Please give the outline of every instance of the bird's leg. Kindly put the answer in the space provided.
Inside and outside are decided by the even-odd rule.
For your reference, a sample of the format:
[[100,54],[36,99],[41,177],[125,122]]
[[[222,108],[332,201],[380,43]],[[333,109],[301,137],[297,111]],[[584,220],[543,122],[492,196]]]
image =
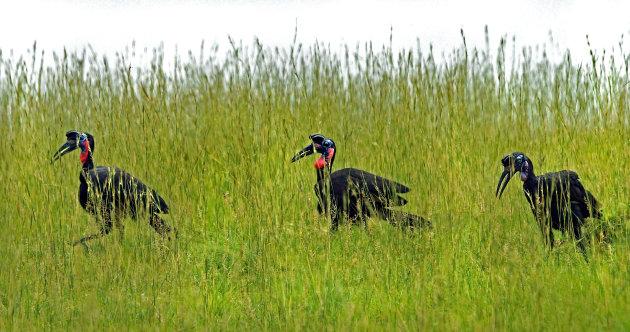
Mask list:
[[331,225],[330,232],[333,233],[337,231],[338,230],[339,222],[337,217],[335,216],[331,216]]
[[358,200],[349,197],[347,205],[346,203],[343,210],[345,211],[344,216],[344,220],[348,220],[352,226],[357,225],[363,226],[367,231],[367,220],[366,215],[362,209],[361,205]]
[[549,247],[549,252],[551,252],[554,246],[554,238],[553,231],[551,223],[551,220],[546,216],[539,216],[538,221],[542,236],[544,245]]
[[577,243],[577,245],[581,252],[584,258],[587,263],[589,262],[586,250],[584,243],[584,240],[582,236],[581,230],[581,226],[574,221],[573,228],[571,232],[574,238]]
[[579,241],[578,239],[578,247],[579,247],[584,258],[587,264],[588,263],[589,263],[588,257],[586,251],[586,249],[582,240],[584,239],[580,239]]
[[344,220],[347,219],[353,227],[354,226],[363,226],[366,231],[368,230],[367,225],[367,219],[363,214],[359,213],[354,213],[352,210],[349,214],[344,214]]
[[109,233],[112,228],[111,213],[110,209],[108,209],[106,204],[104,204],[99,208],[92,207],[94,211],[100,211],[100,213],[96,212],[95,214],[96,222],[100,228],[100,232],[98,233],[87,236],[73,243],[73,246],[76,246],[78,244],[82,244],[87,250],[87,245],[84,243],[90,240],[101,237]]
[[79,240],[75,241],[72,246],[76,246],[78,244],[82,244],[87,250],[87,245],[84,243],[90,240],[98,238],[108,234],[111,230],[112,226],[112,222],[110,220],[106,220],[102,223],[100,232],[84,237]]
[[369,214],[368,209],[369,211],[369,204],[365,203],[365,205],[362,204],[363,200],[354,198],[349,201],[354,205],[354,209],[350,210],[351,215],[352,214],[354,219],[361,223],[366,231],[368,230],[367,223],[367,217]]
[[121,213],[115,213],[115,225],[117,229],[118,227],[119,233],[119,242],[122,243],[124,238],[124,227],[125,229],[124,220],[124,215]]
[[571,211],[572,209],[572,234],[574,238],[577,242],[577,244],[581,251],[583,255],[586,262],[589,262],[586,250],[584,243],[584,240],[582,235],[581,226],[584,218],[579,208],[572,206]]
[[[152,214],[150,218],[150,224],[161,236],[166,237],[170,240],[170,236],[167,235],[167,233],[170,233],[172,228],[171,227],[167,222],[156,214]],[[175,231],[175,235],[177,236],[177,234]]]
[[550,224],[548,226],[548,241],[550,248],[550,252],[553,248],[555,243],[554,244],[554,239],[553,230]]
[[330,230],[332,234],[338,230],[340,213],[337,211],[336,206],[337,205],[333,206],[329,200],[327,207],[327,211],[325,211],[325,213],[327,212],[330,217],[331,223],[331,228]]

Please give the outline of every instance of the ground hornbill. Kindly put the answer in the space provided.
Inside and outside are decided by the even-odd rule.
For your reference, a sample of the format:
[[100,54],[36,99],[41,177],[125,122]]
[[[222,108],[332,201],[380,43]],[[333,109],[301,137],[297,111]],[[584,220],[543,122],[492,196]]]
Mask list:
[[[500,198],[512,175],[519,171],[523,185],[523,190],[541,230],[545,244],[549,244],[551,250],[554,244],[553,229],[568,232],[573,236],[587,261],[588,260],[582,237],[581,227],[584,223],[584,219],[590,217],[601,218],[598,202],[591,193],[584,188],[575,172],[566,170],[548,173],[538,176],[534,175],[534,170],[531,160],[521,152],[515,152],[502,158],[504,169],[499,181],[496,193]],[[506,179],[499,194],[499,189],[505,177]]]
[[293,156],[292,162],[316,152],[322,154],[314,164],[317,171],[317,182],[314,189],[318,199],[318,212],[330,214],[332,226],[330,230],[335,231],[341,218],[346,218],[353,224],[361,223],[366,226],[366,217],[378,216],[395,225],[400,224],[413,228],[420,226],[430,226],[430,222],[421,217],[401,211],[396,211],[388,208],[406,204],[407,200],[397,194],[407,193],[410,189],[404,185],[364,171],[352,168],[347,168],[330,173],[336,156],[336,147],[334,142],[320,134],[311,134],[312,143]]
[[74,245],[81,244],[85,245],[86,241],[100,237],[110,232],[114,222],[119,229],[122,239],[124,226],[122,223],[125,216],[130,216],[134,219],[142,215],[148,216],[151,225],[161,236],[167,236],[172,227],[164,220],[157,215],[161,213],[168,213],[169,208],[163,199],[153,190],[126,172],[116,167],[104,166],[94,166],[92,156],[94,149],[94,140],[92,135],[75,131],[66,132],[67,141],[53,156],[51,163],[58,159],[65,154],[78,148],[81,150],[80,159],[83,165],[80,175],[79,200],[82,207],[89,213],[95,216],[100,228],[100,232],[83,238],[75,242]]

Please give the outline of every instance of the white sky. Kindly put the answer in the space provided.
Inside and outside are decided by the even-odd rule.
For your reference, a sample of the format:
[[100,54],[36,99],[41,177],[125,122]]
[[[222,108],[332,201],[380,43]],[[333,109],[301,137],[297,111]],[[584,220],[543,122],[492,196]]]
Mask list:
[[553,33],[554,41],[563,50],[569,48],[574,59],[581,61],[589,60],[585,35],[589,33],[592,46],[597,50],[617,48],[623,33],[626,40],[630,31],[630,1],[602,0],[597,1],[575,0],[496,0],[352,1],[348,0],[334,1],[170,1],[166,0],[148,1],[97,0],[91,1],[67,0],[62,1],[12,0],[0,0],[0,48],[6,56],[9,50],[22,55],[37,39],[39,49],[48,51],[81,48],[90,43],[99,54],[121,51],[135,39],[139,50],[145,47],[153,48],[163,41],[168,55],[172,53],[177,44],[180,56],[191,50],[197,55],[202,39],[208,46],[216,42],[220,47],[220,55],[228,48],[228,35],[250,46],[255,35],[259,38],[264,46],[286,46],[291,43],[297,21],[298,41],[308,46],[317,41],[329,43],[334,51],[340,44],[348,44],[353,48],[359,42],[371,41],[377,46],[389,43],[390,26],[393,30],[393,45],[395,49],[415,46],[417,37],[425,48],[431,42],[438,53],[461,45],[460,29],[463,28],[469,45],[484,46],[484,26],[489,25],[491,47],[496,50],[500,36],[516,36],[517,46],[549,44],[549,30]]

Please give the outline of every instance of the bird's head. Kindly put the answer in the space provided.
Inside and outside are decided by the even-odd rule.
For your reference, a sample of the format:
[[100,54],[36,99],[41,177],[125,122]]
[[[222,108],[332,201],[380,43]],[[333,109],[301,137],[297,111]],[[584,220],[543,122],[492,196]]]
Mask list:
[[310,138],[313,142],[307,146],[292,157],[292,163],[304,157],[312,154],[316,152],[322,155],[317,159],[315,163],[315,168],[320,169],[326,166],[332,167],[334,161],[336,149],[335,143],[331,140],[320,134],[311,134]]
[[55,161],[64,155],[78,148],[81,150],[80,160],[85,164],[91,154],[94,150],[94,140],[93,136],[88,133],[84,133],[77,131],[73,130],[66,133],[67,140],[55,153],[51,159],[51,163]]
[[[503,157],[501,161],[504,169],[497,186],[497,190],[495,195],[499,195],[499,200],[501,196],[511,178],[516,172],[520,172],[521,181],[525,182],[533,170],[533,167],[530,159],[524,154],[520,152],[514,152]],[[499,194],[499,189],[502,183],[504,184]],[[505,182],[502,181],[505,179]]]

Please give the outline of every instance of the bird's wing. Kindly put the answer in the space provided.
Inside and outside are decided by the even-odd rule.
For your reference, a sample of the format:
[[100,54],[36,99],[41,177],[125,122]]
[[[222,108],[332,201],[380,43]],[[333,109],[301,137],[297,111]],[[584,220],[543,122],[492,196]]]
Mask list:
[[110,175],[116,173],[117,168],[105,166],[98,166],[87,172],[89,186],[93,186],[90,190],[97,192],[103,202],[113,203],[114,199],[114,192],[116,191],[110,189],[113,183],[115,183]]
[[583,187],[582,183],[579,181],[579,177],[577,173],[572,171],[566,171],[569,173],[571,184],[571,200],[572,204],[577,204],[585,217],[593,217],[600,218],[601,216],[599,211],[600,207],[599,203],[591,193]]
[[[137,179],[128,173],[116,167],[106,166],[98,166],[89,173],[92,180],[97,186],[102,194],[109,197],[116,193],[123,194],[119,197],[124,197],[133,198],[127,203],[140,203],[144,206],[148,205],[158,213],[168,213],[169,208],[164,199],[153,190]],[[149,197],[149,202],[146,201]]]
[[375,192],[384,191],[394,193],[406,193],[410,191],[410,188],[402,184],[374,174],[365,171],[352,168],[349,168],[349,173],[352,178],[356,180],[360,179],[364,180],[368,188],[371,192]]
[[[144,204],[148,204],[155,210],[152,212],[161,213],[168,213],[168,206],[162,197],[158,195],[156,191],[150,188],[136,178],[132,176],[128,173],[124,171],[120,171],[122,172],[123,183],[129,186],[126,191],[131,193],[135,191],[137,197],[141,198],[141,202]],[[146,201],[149,199],[149,202]]]
[[572,171],[563,170],[558,172],[548,173],[540,176],[539,181],[542,180],[545,185],[543,186],[544,194],[550,194],[552,190],[555,197],[562,197],[565,202],[568,200],[572,206],[577,206],[585,217],[591,216],[593,211],[598,209],[598,203],[592,195],[592,194],[585,189],[580,181],[577,173]]
[[346,182],[350,182],[362,192],[368,193],[372,201],[384,206],[400,206],[406,204],[408,201],[397,194],[401,193],[405,193],[410,190],[408,187],[396,182],[368,172],[352,168],[335,171],[330,177],[334,187],[337,183]]

